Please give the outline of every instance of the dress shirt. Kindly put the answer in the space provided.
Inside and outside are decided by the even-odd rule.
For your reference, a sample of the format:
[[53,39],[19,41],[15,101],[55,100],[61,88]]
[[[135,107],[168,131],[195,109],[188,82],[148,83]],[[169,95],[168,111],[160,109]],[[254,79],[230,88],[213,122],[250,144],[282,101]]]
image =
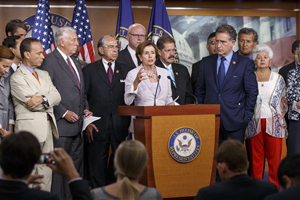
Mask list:
[[[109,68],[108,64],[108,60],[107,62],[103,57],[102,60],[106,73],[108,72],[108,66]],[[111,67],[114,74],[115,65],[115,61],[110,62],[112,63]]]
[[19,65],[17,65],[14,63],[12,63],[11,68],[14,70],[12,71],[16,71]]
[[[225,71],[225,75],[226,75],[230,65],[231,60],[233,55],[233,50],[231,53],[224,57],[226,58],[224,61]],[[219,72],[219,68],[221,63],[221,57],[223,56],[218,55],[217,64],[217,73]]]
[[138,66],[138,63],[136,55],[136,51],[134,50],[128,45],[128,50],[135,65]]
[[[70,63],[71,61],[72,66],[76,73],[79,80],[80,81],[81,81],[80,78],[78,71],[75,64],[71,58],[72,57],[69,57]],[[67,60],[68,56],[62,52],[59,48],[59,46],[57,49],[58,51],[62,56],[68,66],[69,66]]]

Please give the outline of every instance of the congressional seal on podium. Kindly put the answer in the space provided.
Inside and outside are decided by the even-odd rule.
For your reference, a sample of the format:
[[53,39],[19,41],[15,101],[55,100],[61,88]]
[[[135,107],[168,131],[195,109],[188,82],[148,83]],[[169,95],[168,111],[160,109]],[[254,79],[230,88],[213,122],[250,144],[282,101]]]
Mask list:
[[170,136],[168,147],[171,157],[174,159],[178,162],[183,163],[187,163],[193,161],[199,154],[201,147],[201,140],[199,135],[196,131],[191,128],[187,127],[183,127],[178,129]]

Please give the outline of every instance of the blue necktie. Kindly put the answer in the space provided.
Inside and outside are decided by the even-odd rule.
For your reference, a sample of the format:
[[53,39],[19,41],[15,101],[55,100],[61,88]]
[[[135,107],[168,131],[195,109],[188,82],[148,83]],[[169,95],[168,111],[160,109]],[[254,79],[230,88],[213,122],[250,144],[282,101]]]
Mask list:
[[175,77],[172,69],[171,65],[170,65],[166,66],[166,67],[170,75],[170,77],[175,87],[176,87]]
[[220,91],[223,85],[225,78],[225,67],[224,62],[226,59],[225,57],[221,57],[221,62],[219,67],[218,76],[218,87],[219,91]]

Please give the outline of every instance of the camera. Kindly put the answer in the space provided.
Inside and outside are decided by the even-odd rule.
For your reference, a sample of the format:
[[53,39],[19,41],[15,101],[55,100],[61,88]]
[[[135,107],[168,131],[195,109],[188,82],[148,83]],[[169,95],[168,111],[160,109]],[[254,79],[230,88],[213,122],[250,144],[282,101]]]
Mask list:
[[40,157],[38,163],[39,164],[55,164],[55,161],[53,157],[50,153],[43,153]]

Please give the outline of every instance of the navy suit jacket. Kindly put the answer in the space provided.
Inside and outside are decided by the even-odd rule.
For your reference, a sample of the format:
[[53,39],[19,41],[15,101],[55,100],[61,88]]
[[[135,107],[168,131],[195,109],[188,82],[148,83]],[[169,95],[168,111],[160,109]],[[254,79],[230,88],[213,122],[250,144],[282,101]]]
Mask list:
[[132,69],[133,69],[138,66],[135,65],[130,53],[129,54],[128,45],[126,48],[119,52],[118,56],[117,61],[124,64],[128,66]]
[[252,117],[258,93],[258,87],[254,70],[254,65],[253,61],[238,54],[234,52],[221,90],[218,89],[217,66],[217,61],[218,55],[216,54],[208,56],[202,59],[200,71],[195,93],[199,104],[220,104],[221,108],[221,121],[224,127],[228,131],[235,131],[246,127],[250,118]]
[[265,200],[299,200],[300,198],[300,183],[299,181],[298,185],[294,186],[279,192],[279,193],[274,194],[266,197]]

